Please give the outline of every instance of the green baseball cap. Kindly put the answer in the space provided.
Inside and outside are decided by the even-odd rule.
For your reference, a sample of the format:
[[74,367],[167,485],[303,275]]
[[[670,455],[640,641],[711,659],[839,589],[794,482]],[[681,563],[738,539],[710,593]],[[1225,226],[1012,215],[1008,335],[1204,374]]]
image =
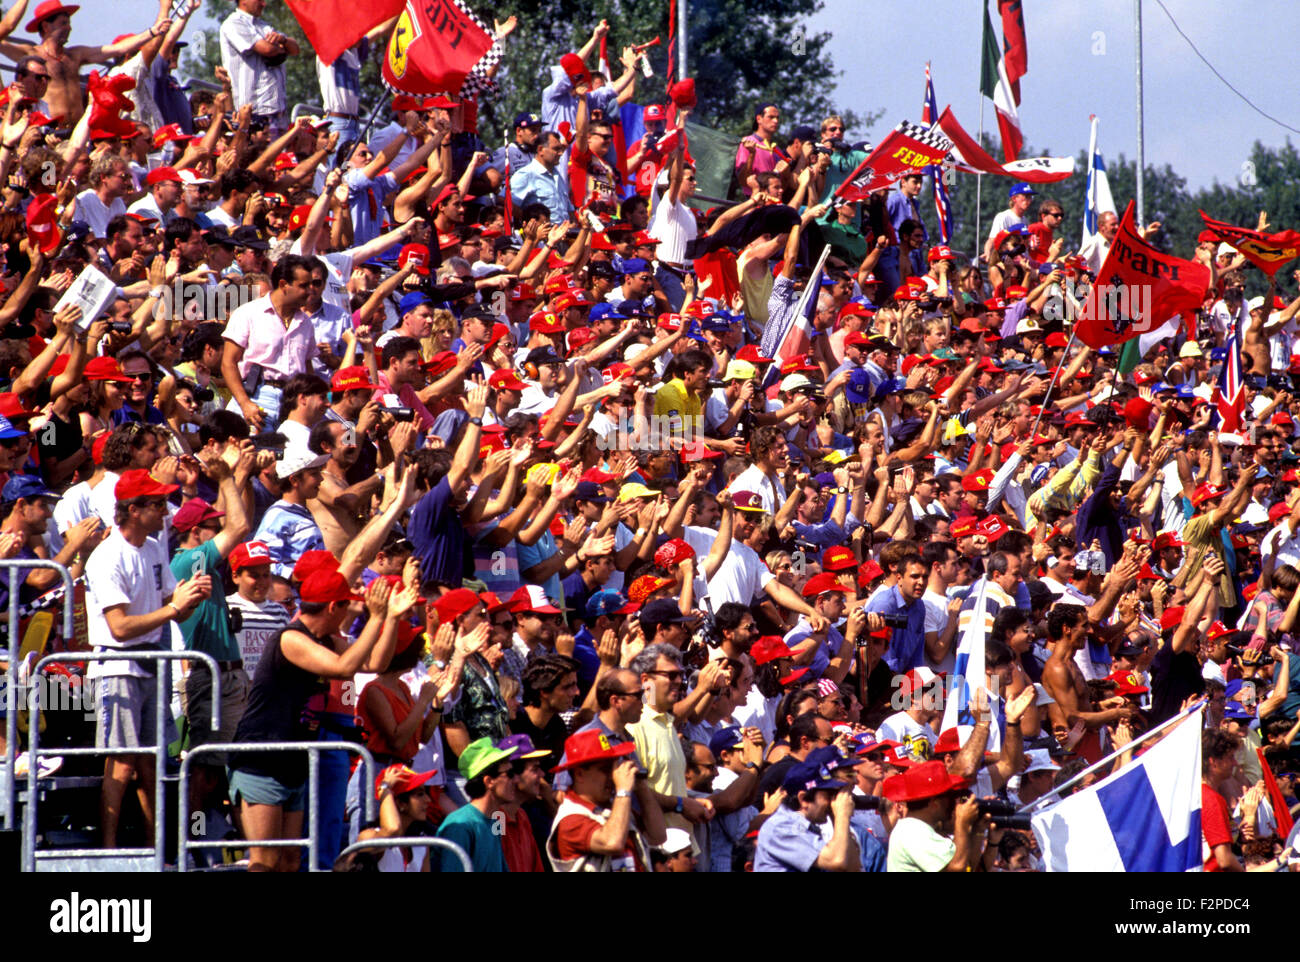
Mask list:
[[509,759],[513,751],[497,748],[490,737],[483,737],[470,743],[461,754],[458,761],[458,769],[465,778],[472,779],[500,761]]

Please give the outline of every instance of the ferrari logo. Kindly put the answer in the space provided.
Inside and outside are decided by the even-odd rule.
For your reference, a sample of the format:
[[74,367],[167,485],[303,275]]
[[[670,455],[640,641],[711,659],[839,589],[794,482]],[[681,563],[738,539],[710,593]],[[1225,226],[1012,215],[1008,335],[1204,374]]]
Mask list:
[[408,52],[411,45],[420,35],[417,23],[412,17],[409,8],[403,9],[388,46],[387,57],[389,69],[395,78],[402,78],[406,72],[408,61]]

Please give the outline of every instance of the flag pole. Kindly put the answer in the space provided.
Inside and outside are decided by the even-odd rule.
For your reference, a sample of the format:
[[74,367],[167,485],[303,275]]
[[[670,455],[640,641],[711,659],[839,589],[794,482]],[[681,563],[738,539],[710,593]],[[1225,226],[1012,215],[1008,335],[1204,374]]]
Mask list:
[[677,75],[678,79],[685,79],[689,74],[687,63],[687,7],[686,0],[676,0],[677,5],[678,49],[678,62]]
[[1021,807],[1017,813],[1021,813],[1040,807],[1046,800],[1058,795],[1066,789],[1074,785],[1088,775],[1124,753],[1134,750],[1137,746],[1178,723],[1203,710],[1207,702],[1203,699],[1184,711],[1179,713],[1155,728],[1148,731],[1127,744],[1118,748],[1074,777],[1035,800]]
[[1142,30],[1142,0],[1134,0],[1135,22],[1135,84],[1137,143],[1136,196],[1136,224],[1145,225],[1144,208],[1144,135],[1143,102]]
[[1046,393],[1039,407],[1039,413],[1030,432],[1030,438],[1036,437],[1046,405],[1051,398],[1052,392],[1056,384],[1061,371],[1067,364],[1071,349],[1076,339],[1078,326],[1077,322],[1072,327],[1071,334],[1060,362],[1053,374]]
[[[976,172],[977,182],[975,220],[975,230],[974,247],[975,255],[971,262],[975,264],[978,260],[981,248],[980,233],[982,182],[982,172]],[[984,116],[984,104],[985,98],[982,93],[980,97],[979,145],[983,150]]]

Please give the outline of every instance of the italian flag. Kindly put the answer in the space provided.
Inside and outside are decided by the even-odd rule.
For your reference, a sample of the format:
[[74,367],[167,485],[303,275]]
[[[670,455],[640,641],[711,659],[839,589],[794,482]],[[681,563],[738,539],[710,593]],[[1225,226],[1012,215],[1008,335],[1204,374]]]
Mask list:
[[[1018,74],[1013,82],[1008,76],[1007,58],[1002,55],[985,0],[982,44],[983,48],[980,87],[983,95],[994,101],[1004,152],[1004,162],[1008,163],[1017,159],[1023,145],[1023,141],[1017,109],[1019,103]],[[1023,48],[1023,32],[1020,39]]]

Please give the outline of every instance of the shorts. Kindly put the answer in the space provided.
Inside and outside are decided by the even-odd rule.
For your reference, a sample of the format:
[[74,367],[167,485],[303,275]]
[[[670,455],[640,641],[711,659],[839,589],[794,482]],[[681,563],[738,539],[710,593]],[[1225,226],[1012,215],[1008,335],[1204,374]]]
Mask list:
[[157,677],[109,676],[97,679],[95,683],[97,729],[96,748],[153,750],[156,742]]
[[[204,661],[193,662],[185,681],[183,707],[189,727],[189,742],[191,749],[210,743],[233,743],[240,719],[245,711],[250,683],[246,673],[241,667],[221,672],[221,723],[217,732],[211,729],[212,685],[210,669]],[[198,756],[195,763],[211,766],[226,766],[226,755],[219,753],[205,753]]]
[[303,811],[305,807],[306,781],[299,782],[295,785],[287,785],[273,776],[259,774],[240,769],[230,769],[228,773],[229,789],[229,796],[233,804],[239,806],[241,798],[251,804],[277,805],[282,807],[284,811]]

